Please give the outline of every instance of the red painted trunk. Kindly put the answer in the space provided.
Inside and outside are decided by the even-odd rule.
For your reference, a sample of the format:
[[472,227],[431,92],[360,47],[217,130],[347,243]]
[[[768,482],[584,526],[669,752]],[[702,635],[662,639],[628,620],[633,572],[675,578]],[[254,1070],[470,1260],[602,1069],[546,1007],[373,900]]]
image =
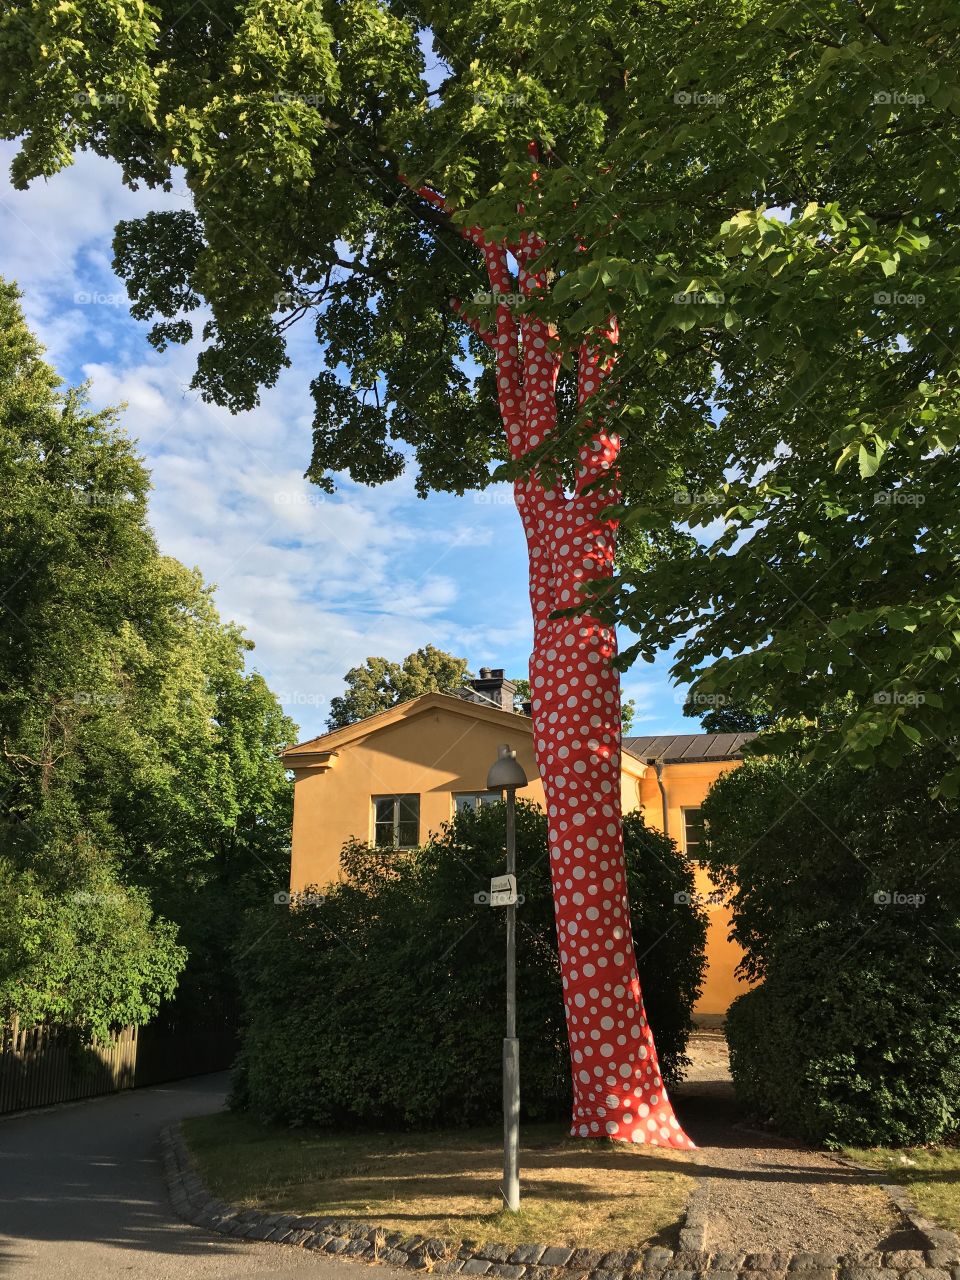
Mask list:
[[[617,525],[601,513],[618,500],[616,465],[620,442],[599,423],[604,399],[595,399],[612,367],[618,327],[612,317],[603,336],[581,342],[578,355],[578,399],[581,409],[590,404],[596,427],[580,452],[580,468],[573,495],[545,489],[535,469],[515,484],[515,497],[528,543],[534,635],[530,672],[534,741],[548,809],[550,863],[574,1090],[572,1130],[574,1134],[685,1148],[693,1146],[678,1124],[662,1082],[652,1033],[645,1014],[632,939],[623,847],[620,793],[621,718],[615,632],[585,611],[558,619],[550,614],[577,606],[580,585],[610,577],[613,571]],[[517,246],[490,242],[479,227],[463,232],[483,253],[491,288],[500,298],[494,332],[465,317],[495,354],[500,411],[512,457],[520,461],[554,431],[557,421],[556,385],[560,367],[559,335],[535,316],[513,317],[508,296],[546,293],[548,281],[527,268],[546,246],[539,236],[528,232]],[[424,188],[419,193],[439,207],[447,207],[436,193]]]
[[[599,429],[582,453],[577,491],[570,497],[542,490],[535,477],[515,484],[515,496],[528,541],[534,637],[530,676],[535,748],[547,803],[551,873],[574,1091],[572,1134],[686,1148],[693,1145],[681,1129],[663,1085],[652,1032],[646,1018],[632,940],[622,835],[620,777],[621,705],[615,631],[588,613],[553,619],[550,614],[576,605],[579,584],[612,575],[616,544],[616,522],[602,518],[602,510],[618,500],[614,470],[620,442]],[[587,345],[580,351],[579,400],[582,408],[606,372]],[[523,387],[527,436],[540,435],[543,418],[542,381],[532,379],[532,401]],[[522,322],[523,346],[536,352],[536,322]],[[615,324],[607,335],[616,340]]]
[[[532,584],[535,625],[530,671],[535,746],[548,809],[551,870],[574,1092],[571,1133],[677,1147],[692,1146],[676,1120],[661,1079],[652,1032],[646,1019],[634,953],[625,876],[620,797],[620,680],[611,660],[617,650],[615,633],[586,614],[551,621],[539,578],[546,541],[556,583],[553,609],[572,603],[562,598],[571,581],[582,577],[592,548],[612,559],[614,532],[596,518],[596,503],[577,497],[559,504],[531,544],[531,564],[536,566],[536,582]],[[517,501],[524,515],[526,494],[520,493]]]

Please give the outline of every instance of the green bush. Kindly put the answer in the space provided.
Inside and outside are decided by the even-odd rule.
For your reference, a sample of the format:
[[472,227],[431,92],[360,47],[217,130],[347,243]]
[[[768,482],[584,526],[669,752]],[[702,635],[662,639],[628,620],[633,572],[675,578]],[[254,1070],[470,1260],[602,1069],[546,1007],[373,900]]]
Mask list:
[[[342,855],[343,880],[323,890],[322,901],[275,907],[271,921],[257,920],[239,946],[246,1015],[244,1042],[234,1080],[233,1105],[251,1109],[266,1119],[291,1123],[377,1124],[397,1127],[488,1123],[501,1115],[501,1042],[504,1032],[504,913],[473,901],[503,867],[503,808],[460,813],[441,836],[420,850],[388,853],[358,844],[348,845]],[[675,896],[693,893],[692,871],[670,840],[646,828],[638,814],[624,822],[634,934],[648,1012],[668,1082],[685,1064],[684,1050],[704,964],[705,920],[698,908],[675,903]],[[525,1116],[539,1119],[568,1113],[571,1093],[543,812],[520,803],[517,815],[518,882],[524,897],[517,933],[522,1092]]]
[[916,1144],[942,1140],[960,1127],[960,895],[955,860],[956,804],[930,798],[929,788],[945,766],[920,750],[899,770],[865,775],[839,764],[827,771],[789,759],[753,760],[716,783],[703,807],[708,829],[706,857],[712,872],[731,894],[734,937],[746,948],[745,972],[762,984],[735,1002],[726,1018],[734,1082],[740,1099],[754,1114],[799,1137],[828,1145]]

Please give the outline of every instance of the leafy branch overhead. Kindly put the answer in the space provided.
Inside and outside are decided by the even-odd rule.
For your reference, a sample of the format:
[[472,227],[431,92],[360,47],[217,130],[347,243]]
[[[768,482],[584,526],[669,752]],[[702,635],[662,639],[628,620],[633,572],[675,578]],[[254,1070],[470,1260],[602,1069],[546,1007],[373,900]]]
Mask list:
[[[615,392],[623,525],[636,550],[602,605],[638,637],[625,661],[671,649],[677,678],[746,706],[757,698],[782,720],[836,707],[821,749],[842,746],[858,764],[896,763],[922,739],[951,744],[960,711],[957,473],[960,306],[957,212],[960,99],[957,10],[948,0],[772,7],[763,0],[528,5],[525,0],[312,3],[307,0],[223,0],[196,8],[185,0],[11,0],[0,17],[0,129],[22,141],[13,171],[19,185],[58,171],[83,146],[117,159],[127,183],[187,188],[191,209],[120,224],[115,259],[156,345],[198,339],[197,389],[233,409],[251,408],[284,368],[291,324],[312,325],[317,339],[312,480],[328,487],[339,472],[376,484],[415,466],[420,491],[478,488],[509,461],[498,421],[492,356],[471,325],[498,305],[461,226],[484,226],[490,238],[518,244],[535,167],[543,295],[508,302],[575,336],[617,314],[620,328]],[[568,476],[583,440],[572,369],[560,367],[558,428],[544,462]],[[455,217],[415,194],[422,183],[443,194]]]

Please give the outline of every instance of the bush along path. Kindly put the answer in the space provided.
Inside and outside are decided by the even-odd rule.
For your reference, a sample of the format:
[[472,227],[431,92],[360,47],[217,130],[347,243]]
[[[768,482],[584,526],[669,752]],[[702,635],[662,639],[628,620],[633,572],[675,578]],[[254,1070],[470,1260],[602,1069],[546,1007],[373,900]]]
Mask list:
[[[575,1249],[538,1243],[517,1246],[409,1237],[364,1223],[329,1217],[302,1217],[235,1208],[209,1195],[176,1127],[161,1134],[163,1162],[174,1209],[191,1223],[234,1237],[273,1241],[348,1259],[446,1275],[499,1277],[503,1280],[667,1280],[815,1280],[960,1280],[960,1239],[944,1231],[932,1238],[903,1218],[901,1229],[914,1231],[915,1249],[900,1247],[905,1240],[889,1237],[892,1248],[837,1252],[746,1249],[737,1242],[730,1249],[708,1245],[710,1209],[695,1192],[677,1251],[658,1246],[637,1248],[611,1241],[611,1249]],[[770,1185],[777,1186],[783,1179],[778,1175]]]

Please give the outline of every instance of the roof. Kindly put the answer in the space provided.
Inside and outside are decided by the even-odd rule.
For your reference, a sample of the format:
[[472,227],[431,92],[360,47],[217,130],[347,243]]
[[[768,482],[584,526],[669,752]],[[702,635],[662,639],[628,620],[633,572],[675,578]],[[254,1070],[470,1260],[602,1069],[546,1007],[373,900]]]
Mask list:
[[[511,733],[532,733],[532,721],[528,716],[503,710],[486,702],[478,702],[453,695],[438,693],[426,693],[348,725],[288,748],[281,755],[286,768],[311,767],[328,760],[341,748],[363,739],[381,730],[430,710],[438,709],[499,725]],[[627,764],[629,772],[642,776],[645,769],[640,759],[632,759],[637,753],[630,745],[630,740],[625,740],[621,761]]]
[[624,738],[624,747],[642,760],[658,759],[667,762],[687,762],[739,758],[744,744],[757,736],[754,732],[733,733],[639,736]]
[[283,753],[283,760],[291,768],[300,758],[328,754],[392,725],[432,709],[443,709],[453,713],[500,724],[514,731],[532,733],[532,724],[529,718],[519,714],[505,711],[488,703],[473,702],[454,695],[435,693],[427,693],[401,703],[348,725],[286,749]]

